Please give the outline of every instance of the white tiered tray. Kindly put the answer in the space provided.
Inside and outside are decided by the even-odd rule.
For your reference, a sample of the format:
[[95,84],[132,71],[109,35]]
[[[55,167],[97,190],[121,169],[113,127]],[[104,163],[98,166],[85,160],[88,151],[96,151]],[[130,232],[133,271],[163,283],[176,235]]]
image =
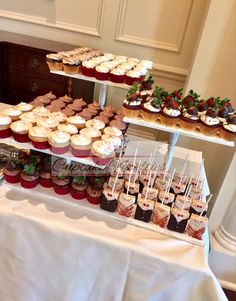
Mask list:
[[163,125],[159,123],[155,122],[150,122],[146,121],[141,118],[132,118],[124,117],[124,121],[133,124],[146,127],[164,131],[176,134],[178,134],[186,136],[197,139],[206,141],[223,145],[227,146],[234,147],[234,142],[232,141],[228,141],[216,136],[208,136],[203,134],[198,131],[190,131],[182,129],[179,127],[174,127]]
[[74,200],[69,194],[60,196],[55,193],[52,188],[45,188],[39,185],[32,189],[28,189],[22,188],[20,184],[10,184],[3,181],[1,185],[9,187],[12,189],[17,190],[17,193],[27,195],[32,198],[32,191],[38,196],[42,199],[45,204],[49,201],[66,203],[77,207],[81,207],[89,211],[95,212],[98,218],[99,219],[103,220],[103,216],[109,217],[120,221],[126,224],[130,224],[135,226],[141,228],[145,229],[175,238],[186,241],[192,244],[200,246],[204,246],[204,240],[199,240],[191,237],[185,234],[179,233],[162,228],[158,226],[151,222],[147,223],[137,220],[133,218],[129,218],[124,216],[122,216],[115,212],[114,213],[106,211],[101,209],[99,205],[95,205],[88,203],[87,199],[79,200]]
[[52,150],[46,149],[38,149],[33,146],[30,142],[24,143],[20,143],[16,141],[11,137],[8,138],[1,138],[1,143],[5,143],[5,144],[13,146],[20,149],[29,150],[33,150],[53,156],[64,158],[68,160],[69,160],[81,163],[87,165],[88,165],[102,169],[103,169],[107,166],[103,165],[99,165],[93,162],[91,158],[89,157],[85,158],[81,158],[73,156],[70,151],[64,154],[56,154],[51,151]]

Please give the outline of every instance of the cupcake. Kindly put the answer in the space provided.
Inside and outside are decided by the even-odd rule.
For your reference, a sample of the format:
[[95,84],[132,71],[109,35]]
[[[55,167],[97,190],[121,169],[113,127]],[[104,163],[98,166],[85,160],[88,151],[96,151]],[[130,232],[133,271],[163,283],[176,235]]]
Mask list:
[[22,187],[29,189],[35,188],[37,185],[39,181],[39,174],[37,170],[36,162],[32,161],[34,162],[30,162],[26,163],[23,167],[23,171],[20,174],[20,182]]
[[118,137],[122,139],[123,137],[121,130],[120,131],[117,127],[109,126],[110,127],[106,127],[104,130],[104,134],[106,134],[110,136],[113,136]]
[[23,102],[19,103],[19,104],[15,106],[15,108],[23,112],[28,112],[32,110],[33,109],[33,105],[32,105],[28,103]]
[[104,116],[110,119],[111,120],[112,119],[114,115],[112,111],[106,110],[102,111],[100,114],[100,116]]
[[99,140],[101,136],[101,131],[95,128],[90,127],[88,128],[82,128],[84,129],[80,130],[80,134],[83,135],[84,135],[91,138],[93,142],[94,141]]
[[59,123],[58,120],[56,120],[50,117],[47,117],[45,118],[42,117],[37,120],[37,125],[43,127],[53,130],[54,130],[58,127]]
[[11,132],[10,126],[12,122],[12,119],[8,116],[0,115],[0,138],[5,138],[10,137],[12,133]]
[[115,155],[114,150],[114,146],[107,142],[103,140],[99,140],[94,142],[93,143],[91,149],[92,160],[97,164],[102,165],[106,165],[113,159]]
[[64,123],[66,121],[67,117],[61,112],[53,112],[50,114],[50,118],[55,120],[61,123]]
[[85,198],[86,198],[86,190],[88,186],[88,184],[85,176],[74,176],[72,181],[71,183],[70,192],[73,199],[77,200],[81,200]]
[[98,111],[101,111],[101,105],[98,103],[94,101],[94,102],[89,104],[88,107],[88,108],[92,108]]
[[125,83],[129,85],[133,85],[136,82],[140,82],[143,78],[143,77],[140,72],[141,71],[135,70],[131,70],[127,72],[125,76]]
[[78,113],[82,111],[82,107],[77,105],[73,103],[69,104],[68,103],[67,108],[68,108],[72,110],[76,113]]
[[88,157],[90,153],[90,149],[92,144],[92,138],[85,135],[79,134],[77,135],[73,135],[71,138],[71,151],[74,157]]
[[31,141],[34,147],[38,149],[45,149],[49,148],[48,140],[48,136],[51,132],[51,130],[47,128],[40,126],[36,126],[29,129],[29,134],[28,134]]
[[103,115],[99,115],[95,117],[96,120],[100,120],[101,121],[107,126],[109,124],[110,120],[108,119],[109,118]]
[[147,69],[152,69],[153,67],[153,62],[149,60],[143,60],[139,62],[138,66],[141,66],[146,68]]
[[63,56],[60,54],[54,53],[50,53],[52,54],[47,54],[46,57],[46,61],[51,72],[52,71],[62,71],[63,67],[63,63],[62,62]]
[[86,107],[87,103],[81,98],[79,99],[74,99],[73,104],[77,105],[83,108],[84,107]]
[[56,95],[54,95],[50,90],[50,92],[44,95],[46,97],[50,99],[51,101],[57,99]]
[[66,153],[69,149],[70,141],[70,134],[67,134],[69,133],[57,130],[55,131],[50,133],[48,137],[48,141],[51,147],[52,152],[56,154],[62,154]]
[[112,136],[106,135],[108,134],[103,134],[101,138],[102,138],[102,140],[110,144],[114,147],[115,154],[118,156],[119,156],[121,149],[122,142],[120,138],[118,137]]
[[202,115],[200,118],[200,131],[204,134],[212,136],[217,134],[220,128],[220,122],[217,116],[217,112],[213,109],[208,109],[205,115]]
[[180,127],[187,130],[194,130],[197,128],[199,120],[198,111],[197,107],[196,107],[193,106],[188,109],[185,109],[180,117],[179,122]]
[[131,118],[139,117],[138,116],[141,111],[141,102],[140,93],[138,90],[138,86],[139,85],[135,84],[129,89],[126,99],[124,100],[123,107],[123,112],[124,116]]
[[39,177],[39,184],[45,188],[49,188],[53,187],[52,178],[52,177],[50,172],[46,170],[42,170],[41,172],[40,170]]
[[67,117],[74,116],[76,114],[74,110],[73,110],[67,106],[67,107],[62,110],[61,112],[67,116]]
[[223,124],[220,129],[220,137],[227,140],[234,141],[236,140],[236,114],[232,115],[229,115],[226,120]]
[[69,133],[70,135],[74,135],[78,133],[78,129],[75,125],[69,124],[59,124],[57,128],[59,131],[63,131]]
[[86,121],[84,118],[79,115],[75,115],[75,116],[68,117],[66,121],[67,121],[68,125],[69,124],[75,125],[78,129],[81,129],[85,127]]
[[88,111],[84,111],[84,110],[77,115],[81,117],[85,120],[86,120],[86,121],[91,119],[92,118],[92,114]]
[[13,138],[18,142],[22,142],[20,143],[29,142],[30,140],[29,136],[28,138],[28,133],[31,127],[32,127],[32,123],[25,121],[20,120],[13,122],[10,126],[11,132],[12,130]]
[[47,108],[43,107],[38,107],[34,109],[33,110],[32,112],[36,115],[38,116],[36,117],[48,117],[50,114],[50,112]]
[[127,130],[127,126],[126,123],[122,122],[124,121],[118,120],[112,120],[109,124],[110,127],[114,127],[118,129],[123,133],[121,134],[125,134]]
[[73,102],[73,100],[70,96],[66,95],[63,96],[58,99],[58,100],[62,101],[66,104],[69,104]]
[[38,102],[39,102],[44,106],[49,105],[51,103],[51,99],[44,95],[36,97],[35,101]]
[[6,115],[8,116],[13,120],[11,121],[15,121],[19,120],[19,118],[22,113],[22,111],[19,111],[21,110],[14,108],[16,107],[11,107],[4,109],[2,113],[4,114],[2,115]]
[[81,68],[81,73],[86,76],[90,77],[94,77],[95,75],[95,67],[96,67],[98,63],[92,59],[93,60],[85,61],[83,62]]
[[106,65],[102,64],[103,65],[96,66],[95,71],[95,78],[99,80],[108,80],[110,75],[110,70]]
[[31,112],[25,112],[27,113],[23,113],[20,117],[20,120],[27,121],[25,122],[30,122],[34,125],[36,125],[38,118],[38,117],[35,113]]
[[101,131],[103,131],[103,130],[105,127],[105,123],[102,121],[95,118],[94,119],[86,121],[86,126],[87,128],[91,127]]
[[59,99],[55,99],[57,100],[53,100],[50,105],[50,107],[56,107],[62,109],[66,107],[66,104],[63,100]]
[[110,81],[114,82],[115,83],[123,83],[125,80],[125,75],[126,71],[121,68],[118,67],[114,69],[110,72]]
[[61,170],[57,176],[53,176],[52,179],[53,184],[53,188],[56,194],[61,195],[65,195],[69,193],[70,191],[70,182],[71,180],[69,176],[67,176],[67,172],[63,170],[62,171]]
[[66,58],[63,58],[63,71],[68,74],[76,74],[80,73],[81,62],[80,61],[75,58],[77,57],[70,57]]
[[141,115],[144,120],[153,122],[158,120],[159,116],[160,116],[161,108],[162,102],[163,104],[161,93],[162,93],[162,89],[158,87],[156,87],[154,93],[153,91],[153,96],[148,99],[148,102],[143,103],[142,106]]
[[180,108],[179,104],[177,100],[172,99],[172,100],[165,104],[162,112],[160,116],[161,123],[164,125],[171,126],[176,126],[178,122],[180,114],[181,114]]
[[98,115],[98,110],[97,110],[93,107],[89,107],[91,108],[87,108],[83,109],[83,112],[87,112],[91,114],[93,118],[94,117],[97,115]]

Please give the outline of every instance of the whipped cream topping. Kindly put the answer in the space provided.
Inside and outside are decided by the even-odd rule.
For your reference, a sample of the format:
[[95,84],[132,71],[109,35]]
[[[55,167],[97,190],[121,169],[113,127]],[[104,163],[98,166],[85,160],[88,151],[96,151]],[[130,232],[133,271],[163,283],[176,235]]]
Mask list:
[[93,68],[100,62],[98,62],[94,60],[88,60],[90,61],[85,61],[82,63],[82,67],[83,66],[87,68]]
[[125,70],[118,68],[116,68],[112,70],[111,73],[111,74],[118,75],[123,75],[127,72]]
[[46,117],[50,115],[50,112],[47,108],[43,107],[37,107],[31,111],[37,115],[37,116],[42,117]]
[[61,131],[63,131],[69,133],[71,135],[77,134],[78,132],[78,130],[76,126],[71,124],[59,124],[58,126],[58,130]]
[[226,122],[224,123],[223,124],[223,128],[224,128],[229,131],[235,133],[236,131],[236,124],[230,124]]
[[21,120],[27,121],[33,123],[35,123],[37,121],[38,117],[37,115],[32,112],[25,112],[27,113],[23,113],[20,117]]
[[85,124],[86,122],[86,120],[82,117],[78,115],[73,116],[69,117],[68,116],[67,121],[68,123],[77,124]]
[[198,120],[199,118],[199,117],[195,115],[191,115],[187,113],[187,111],[183,113],[183,116],[189,119],[194,120]]
[[103,64],[102,65],[96,66],[96,71],[102,73],[108,73],[110,70],[111,69]]
[[126,73],[127,76],[134,78],[139,78],[141,76],[141,72],[140,74],[139,70],[134,70],[136,69],[132,70],[131,70]]
[[95,118],[95,119],[90,120],[86,121],[86,127],[92,127],[99,130],[103,129],[105,127],[105,123],[102,121]]
[[128,71],[132,69],[133,68],[133,64],[129,63],[124,63],[120,65],[119,64],[118,68],[123,70]]
[[141,73],[139,74],[142,75],[142,76],[147,74],[148,70],[144,67],[140,66],[142,67],[139,66],[136,66],[133,70],[133,71]]
[[151,102],[147,102],[144,104],[144,108],[152,112],[160,112],[161,108],[156,108],[152,106]]
[[88,127],[90,128],[85,128],[81,130],[80,129],[80,134],[93,138],[96,138],[101,136],[101,132],[98,130],[92,127]]
[[120,147],[122,142],[121,143],[121,139],[120,138],[115,136],[111,136],[107,134],[103,134],[101,138],[103,138],[101,139],[109,143],[115,147],[116,148]]
[[121,129],[120,131],[118,128],[114,127],[110,126],[112,127],[106,127],[104,130],[104,134],[106,134],[110,136],[121,137],[122,135]]
[[6,125],[12,124],[11,123],[12,121],[10,117],[8,116],[0,115],[0,124],[1,126]]
[[152,69],[153,65],[153,62],[149,60],[142,60],[138,65],[138,66],[142,66],[148,69]]
[[12,131],[17,133],[25,131],[27,131],[32,127],[32,123],[31,123],[27,121],[19,120],[21,121],[16,121],[11,124],[10,127]]
[[73,135],[71,138],[71,143],[78,146],[83,146],[90,145],[92,143],[92,139],[88,136],[81,134],[76,134],[78,135]]
[[52,54],[48,54],[47,53],[46,58],[58,61],[62,60],[63,57],[62,54],[58,53],[50,53]]
[[95,141],[92,146],[95,151],[103,155],[107,156],[111,155],[114,151],[114,147],[110,144],[105,141],[101,140],[97,140],[99,141]]
[[217,118],[213,118],[209,116],[205,115],[202,115],[201,117],[201,121],[210,126],[212,125],[216,125],[220,123],[219,119]]
[[104,53],[104,56],[102,56],[108,60],[113,60],[114,59],[114,55],[110,53]]
[[8,108],[7,108],[3,110],[3,115],[6,115],[14,117],[19,116],[22,114],[22,111],[16,108],[12,107]]
[[33,109],[33,106],[31,104],[23,102],[21,102],[14,107],[19,110],[24,112],[25,111],[29,111]]
[[37,124],[38,126],[42,126],[48,128],[56,128],[59,124],[58,120],[53,119],[55,118],[47,117],[49,118],[45,117],[47,118],[41,118],[37,120]]
[[53,132],[52,131],[49,135],[49,139],[53,142],[58,143],[64,143],[69,142],[70,138],[70,134],[66,132],[58,130],[57,130]]
[[124,56],[116,56],[115,59],[116,60],[120,62],[120,63],[125,62],[128,60],[128,57]]
[[35,126],[29,129],[29,135],[33,137],[46,138],[48,137],[51,132],[51,130],[47,128],[40,126]]
[[181,114],[180,110],[176,109],[175,109],[164,107],[163,112],[168,115],[174,117],[176,117],[180,115]]
[[58,122],[62,122],[66,120],[67,116],[66,118],[66,115],[59,111],[60,112],[53,112],[50,114],[50,118],[57,120]]
[[141,100],[139,100],[131,101],[131,102],[126,99],[125,98],[124,103],[130,106],[137,106],[141,104]]

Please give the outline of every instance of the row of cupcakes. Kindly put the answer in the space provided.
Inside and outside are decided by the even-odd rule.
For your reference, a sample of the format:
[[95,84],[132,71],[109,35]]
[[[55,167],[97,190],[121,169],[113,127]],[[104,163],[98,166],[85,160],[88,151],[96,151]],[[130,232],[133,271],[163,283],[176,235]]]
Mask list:
[[72,51],[47,54],[46,56],[46,60],[49,67],[50,71],[63,71],[68,74],[76,74],[80,73],[86,76],[90,77],[94,77],[99,80],[109,80],[115,83],[125,83],[131,86],[134,82],[143,80],[147,74],[149,69],[152,69],[153,63],[148,60],[140,60],[136,58],[129,58],[125,56],[116,56],[112,54],[108,53],[104,53],[99,51],[90,49],[85,47],[81,47]]
[[219,134],[221,138],[232,141],[236,139],[236,112],[232,106],[231,102],[228,98],[212,97],[206,100],[200,100],[200,96],[192,90],[189,92],[187,96],[183,97],[182,93],[182,89],[169,93],[162,88],[158,87],[152,88],[153,80],[150,78],[140,83],[136,83],[131,87],[123,104],[123,112],[126,117],[134,118],[141,116],[145,121],[154,122],[160,122],[164,125],[171,126],[179,126],[184,129],[193,131],[199,129],[204,134],[213,136]]

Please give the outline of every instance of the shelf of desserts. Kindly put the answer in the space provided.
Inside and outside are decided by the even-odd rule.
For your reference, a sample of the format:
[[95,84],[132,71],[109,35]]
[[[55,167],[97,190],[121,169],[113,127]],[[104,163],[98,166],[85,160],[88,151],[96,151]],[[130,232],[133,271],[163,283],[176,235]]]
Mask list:
[[142,80],[147,76],[148,72],[152,67],[153,63],[148,60],[140,60],[136,58],[129,58],[125,56],[119,56],[86,47],[80,47],[70,51],[61,51],[57,53],[46,54],[46,61],[51,72],[57,74],[94,82],[118,87],[128,89],[134,82],[138,82]]
[[207,225],[206,213],[211,196],[206,202],[203,190],[203,186],[204,180],[199,171],[196,177],[190,177],[185,174],[187,160],[180,171],[162,170],[159,164],[143,165],[134,161],[122,165],[122,161],[118,161],[118,165],[113,167],[108,174],[91,173],[87,174],[68,175],[68,169],[62,169],[52,176],[51,158],[43,155],[31,156],[22,155],[17,159],[9,161],[3,172],[6,182],[10,184],[13,188],[22,190],[23,187],[30,195],[33,191],[48,196],[43,198],[46,202],[48,197],[53,197],[56,201],[71,202],[95,211],[102,219],[102,214],[108,215],[125,223],[127,223],[166,235],[187,241],[196,245],[203,246],[204,235]]
[[212,97],[206,100],[199,100],[199,95],[191,90],[186,97],[182,97],[182,89],[169,93],[162,88],[158,87],[152,88],[153,81],[151,77],[139,83],[136,83],[131,87],[123,104],[124,121],[129,123],[183,135],[202,140],[224,145],[233,147],[236,139],[236,113],[231,104],[230,100],[226,98],[222,99]]
[[88,105],[81,99],[75,99],[65,96],[58,98],[50,92],[42,96],[38,96],[32,103],[20,103],[15,106],[11,106],[2,110],[0,117],[0,141],[20,148],[37,150],[49,154],[62,157],[93,166],[104,168],[106,164],[122,151],[127,141],[125,133],[127,132],[128,125],[122,121],[123,117],[122,113],[115,113],[115,109],[107,105],[102,111],[99,104],[95,102]]

